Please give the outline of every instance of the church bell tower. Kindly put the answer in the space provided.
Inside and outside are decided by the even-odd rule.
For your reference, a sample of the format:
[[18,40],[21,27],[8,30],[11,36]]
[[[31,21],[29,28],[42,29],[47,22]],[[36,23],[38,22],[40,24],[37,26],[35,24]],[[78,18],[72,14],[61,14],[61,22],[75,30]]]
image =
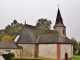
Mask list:
[[66,27],[63,22],[63,20],[61,16],[61,14],[59,8],[58,9],[56,20],[54,27],[54,30],[59,32],[62,36],[66,36]]

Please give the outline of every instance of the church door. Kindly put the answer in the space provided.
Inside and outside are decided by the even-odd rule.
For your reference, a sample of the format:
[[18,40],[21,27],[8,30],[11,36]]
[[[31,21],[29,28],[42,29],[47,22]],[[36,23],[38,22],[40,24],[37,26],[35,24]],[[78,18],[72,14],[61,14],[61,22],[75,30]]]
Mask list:
[[65,53],[65,60],[68,60],[68,55],[69,54]]

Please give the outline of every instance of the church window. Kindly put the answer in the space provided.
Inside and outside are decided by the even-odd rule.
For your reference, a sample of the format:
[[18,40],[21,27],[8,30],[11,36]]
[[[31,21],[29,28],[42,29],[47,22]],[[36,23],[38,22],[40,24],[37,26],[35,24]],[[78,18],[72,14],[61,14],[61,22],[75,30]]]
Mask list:
[[63,29],[63,33],[64,35],[64,31]]

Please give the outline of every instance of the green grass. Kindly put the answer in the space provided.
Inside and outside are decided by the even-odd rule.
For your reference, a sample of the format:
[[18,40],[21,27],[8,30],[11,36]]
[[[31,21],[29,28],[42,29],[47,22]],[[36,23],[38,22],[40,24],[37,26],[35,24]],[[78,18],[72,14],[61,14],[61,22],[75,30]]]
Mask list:
[[10,60],[43,60],[38,58],[33,59],[35,58],[13,58]]
[[73,60],[80,60],[80,55],[75,55],[73,58]]
[[48,58],[43,59],[45,58],[13,58],[10,60],[53,60]]
[[[41,58],[13,58],[10,60],[51,60],[53,59],[49,59],[45,58],[47,59]],[[75,55],[73,58],[73,60],[80,60],[80,55]]]

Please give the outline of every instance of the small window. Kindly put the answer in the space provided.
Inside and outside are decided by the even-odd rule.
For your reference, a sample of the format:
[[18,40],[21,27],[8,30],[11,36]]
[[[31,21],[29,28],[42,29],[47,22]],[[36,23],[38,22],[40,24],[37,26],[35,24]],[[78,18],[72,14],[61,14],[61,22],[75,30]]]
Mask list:
[[10,50],[6,50],[6,52],[10,52]]
[[63,33],[64,35],[64,31],[63,29]]

